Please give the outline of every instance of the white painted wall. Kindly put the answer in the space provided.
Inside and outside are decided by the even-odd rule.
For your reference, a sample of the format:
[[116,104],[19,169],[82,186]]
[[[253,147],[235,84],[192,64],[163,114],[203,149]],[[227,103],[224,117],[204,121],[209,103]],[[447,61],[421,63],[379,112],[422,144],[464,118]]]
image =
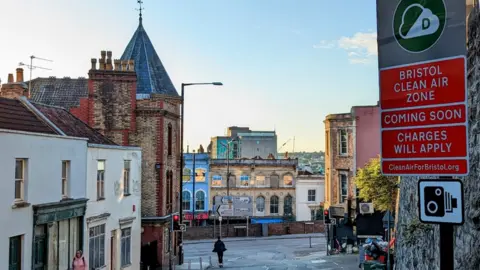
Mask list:
[[[311,206],[319,206],[325,199],[325,190],[324,185],[325,183],[324,176],[318,175],[314,175],[310,176],[297,176],[296,185],[296,211],[297,209],[296,220],[299,221],[311,221]],[[308,190],[316,190],[315,202],[308,202]]]
[[[85,228],[86,232],[84,240],[85,246],[84,254],[87,261],[89,261],[89,228],[105,223],[105,264],[109,266],[112,252],[111,241],[112,231],[115,231],[117,245],[113,249],[116,256],[115,261],[117,265],[116,269],[139,269],[140,261],[141,239],[141,211],[140,207],[141,203],[141,148],[131,147],[103,146],[90,144],[88,148],[87,175],[87,197],[88,199],[85,220]],[[121,229],[131,227],[131,267],[120,268],[120,261]],[[105,160],[105,200],[97,200],[97,160]],[[124,160],[131,160],[130,187],[130,196],[123,196],[123,176]],[[107,213],[111,214],[110,216],[92,221],[88,219]],[[132,223],[121,225],[120,219],[134,218]]]
[[[33,214],[32,205],[54,202],[62,200],[61,185],[62,160],[69,160],[71,165],[70,172],[70,182],[68,186],[71,198],[84,198],[86,194],[85,180],[86,176],[86,158],[87,152],[86,148],[87,142],[83,139],[61,136],[53,136],[6,130],[0,130],[0,168],[2,183],[0,191],[0,269],[8,269],[9,257],[9,237],[23,235],[22,251],[23,261],[23,270],[31,269],[32,249]],[[30,205],[26,207],[11,209],[14,202],[15,178],[15,158],[22,158],[27,159],[25,185],[25,199]]]

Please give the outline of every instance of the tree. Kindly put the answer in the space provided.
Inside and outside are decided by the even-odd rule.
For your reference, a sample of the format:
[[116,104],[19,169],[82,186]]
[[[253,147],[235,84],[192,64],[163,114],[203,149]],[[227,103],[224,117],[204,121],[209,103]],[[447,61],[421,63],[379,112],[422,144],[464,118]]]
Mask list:
[[398,177],[386,176],[382,175],[381,168],[380,158],[378,157],[370,160],[363,168],[359,169],[355,178],[355,183],[359,191],[359,197],[367,202],[373,202],[375,209],[381,211],[389,210],[393,212],[395,208],[398,181]]

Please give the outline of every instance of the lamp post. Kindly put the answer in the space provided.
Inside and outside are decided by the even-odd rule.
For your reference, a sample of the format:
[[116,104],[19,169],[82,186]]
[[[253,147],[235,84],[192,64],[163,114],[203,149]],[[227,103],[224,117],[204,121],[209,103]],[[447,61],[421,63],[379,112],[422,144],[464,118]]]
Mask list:
[[[183,152],[184,136],[184,105],[185,101],[184,94],[185,87],[189,86],[200,85],[210,85],[221,86],[224,84],[220,82],[212,82],[208,83],[181,83],[181,99],[182,103],[181,110],[181,136],[180,140],[181,146],[181,158],[180,163],[181,161],[180,180],[180,200],[179,204],[182,209],[183,200],[182,196],[183,186],[183,179],[184,157]],[[179,248],[179,265],[183,265],[183,241]],[[183,223],[183,210],[180,210],[180,223]],[[181,232],[179,238],[183,240]]]

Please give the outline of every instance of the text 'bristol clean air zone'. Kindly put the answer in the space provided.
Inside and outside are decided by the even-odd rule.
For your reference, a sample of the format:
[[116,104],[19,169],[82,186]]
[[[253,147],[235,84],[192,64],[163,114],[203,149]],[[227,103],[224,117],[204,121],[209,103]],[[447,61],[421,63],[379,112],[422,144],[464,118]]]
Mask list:
[[465,101],[465,57],[444,60],[402,67],[383,70],[380,71],[381,102],[382,110],[401,108],[407,108],[420,106],[435,105],[463,102]]

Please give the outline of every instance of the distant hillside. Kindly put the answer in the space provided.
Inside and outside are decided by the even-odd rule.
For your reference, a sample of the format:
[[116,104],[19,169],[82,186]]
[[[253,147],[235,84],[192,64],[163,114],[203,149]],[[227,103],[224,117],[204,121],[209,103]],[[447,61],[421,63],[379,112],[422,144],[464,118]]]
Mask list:
[[[321,151],[319,152],[304,152],[288,153],[289,157],[294,158],[298,158],[300,167],[307,166],[311,167],[311,169],[315,172],[324,172],[325,164],[325,153]],[[286,153],[279,153],[278,156],[279,158],[283,158],[285,154]]]

